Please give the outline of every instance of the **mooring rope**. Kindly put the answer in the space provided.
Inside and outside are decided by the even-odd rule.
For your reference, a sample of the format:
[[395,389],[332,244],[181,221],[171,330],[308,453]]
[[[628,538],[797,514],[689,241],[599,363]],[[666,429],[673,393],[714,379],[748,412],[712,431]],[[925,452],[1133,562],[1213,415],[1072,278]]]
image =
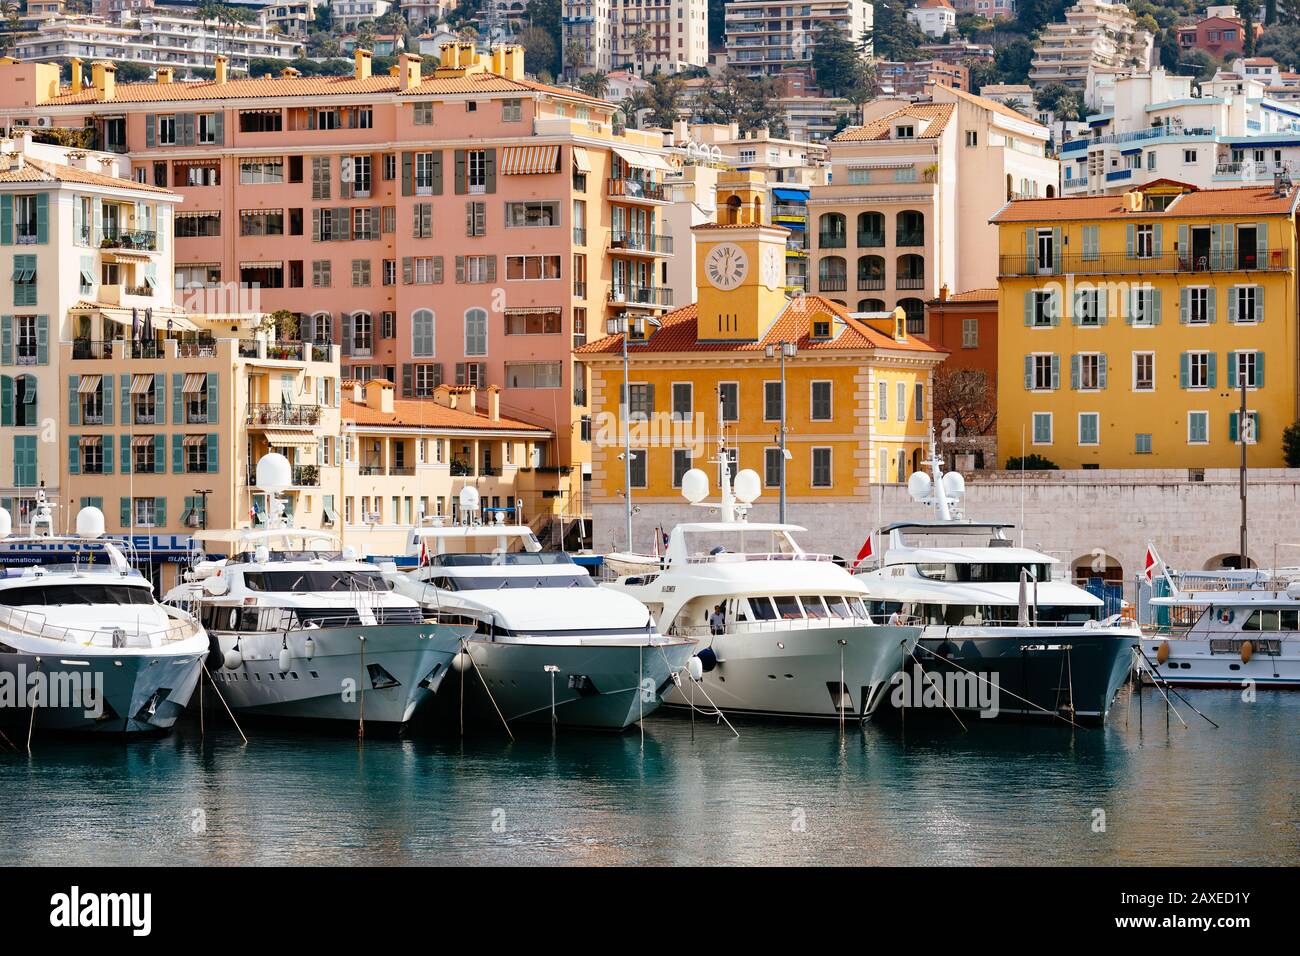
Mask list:
[[942,657],[922,645],[918,641],[917,647],[939,660],[973,676],[978,680],[993,687],[1000,693],[1005,693],[1014,698],[1027,704],[1036,710],[1046,715],[1055,717],[1074,727],[1079,727],[1073,720],[1048,710],[1037,704],[1012,692],[993,684],[981,675],[974,671],[965,668],[948,658]]

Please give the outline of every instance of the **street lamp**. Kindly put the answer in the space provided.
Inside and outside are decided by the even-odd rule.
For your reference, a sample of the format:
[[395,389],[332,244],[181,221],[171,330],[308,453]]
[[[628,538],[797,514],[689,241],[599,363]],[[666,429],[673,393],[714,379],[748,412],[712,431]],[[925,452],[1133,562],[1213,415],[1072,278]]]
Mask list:
[[779,488],[779,523],[786,523],[786,463],[791,457],[786,448],[786,388],[785,365],[786,358],[793,358],[797,352],[797,342],[784,340],[779,342],[767,344],[765,348],[765,356],[769,359],[780,357],[781,393],[780,428],[778,438],[781,455],[781,462]]
[[623,394],[620,412],[623,420],[624,446],[623,454],[625,478],[624,495],[625,499],[626,549],[631,553],[633,540],[632,529],[633,507],[632,503],[631,478],[630,399],[628,340],[633,329],[644,333],[645,323],[657,328],[662,324],[659,320],[651,317],[632,317],[624,313],[607,320],[606,327],[607,334],[617,334],[622,336],[623,384]]

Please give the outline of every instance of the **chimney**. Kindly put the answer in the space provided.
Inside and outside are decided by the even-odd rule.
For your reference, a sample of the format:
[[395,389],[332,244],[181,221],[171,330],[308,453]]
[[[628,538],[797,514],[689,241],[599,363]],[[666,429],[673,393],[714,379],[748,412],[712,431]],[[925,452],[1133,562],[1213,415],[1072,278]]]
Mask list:
[[365,404],[364,387],[363,383],[358,380],[351,381],[352,389],[352,402],[355,404]]
[[470,414],[477,414],[477,388],[474,386],[468,386],[464,389],[466,396],[466,411]]
[[216,84],[223,84],[227,82],[228,76],[228,56],[218,54],[214,59],[215,79]]
[[732,140],[740,139],[740,128],[738,122],[731,122],[729,126],[729,138]]
[[372,74],[372,53],[368,50],[362,49],[358,47],[354,51],[354,78],[358,80],[369,79]]
[[504,71],[502,75],[511,80],[521,81],[525,79],[525,54],[524,47],[520,45],[511,45],[503,48],[503,59]]
[[162,84],[173,83],[174,72],[172,68],[168,67],[159,67],[156,72],[156,82]]
[[115,94],[115,77],[116,67],[112,63],[104,61],[97,61],[92,64],[92,85],[96,92],[96,99],[100,101],[107,101],[113,99]]
[[421,68],[422,60],[419,55],[407,53],[401,56],[398,63],[399,77],[399,85],[402,90],[418,87],[422,81]]
[[500,421],[500,386],[492,385],[487,388],[488,398],[488,417],[493,421]]
[[80,93],[83,88],[84,79],[83,68],[83,61],[77,57],[71,59],[71,91],[74,93]]
[[433,397],[434,403],[443,407],[453,407],[451,386],[443,384],[434,388]]
[[291,67],[285,67],[280,72],[281,77],[286,78],[293,78],[301,76],[301,72],[295,68]]
[[394,387],[392,383],[384,379],[373,379],[365,384],[364,389],[365,398],[364,403],[368,408],[384,413],[392,414],[394,410]]
[[504,76],[506,71],[505,60],[506,46],[496,46],[491,49],[490,72],[499,75]]
[[938,297],[941,302],[946,302],[950,295],[950,289],[948,283],[943,283],[940,288]]
[[456,42],[449,42],[440,45],[440,67],[447,68],[460,68],[460,44]]

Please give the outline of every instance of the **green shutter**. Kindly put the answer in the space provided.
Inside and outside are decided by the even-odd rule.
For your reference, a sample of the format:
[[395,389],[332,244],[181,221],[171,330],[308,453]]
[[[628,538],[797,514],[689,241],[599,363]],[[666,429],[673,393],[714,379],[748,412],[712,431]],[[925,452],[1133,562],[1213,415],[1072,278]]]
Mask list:
[[1211,389],[1217,388],[1217,352],[1209,352],[1207,358],[1207,386]]
[[1024,355],[1024,386],[1026,390],[1033,390],[1033,355]]
[[1264,367],[1265,353],[1261,350],[1255,352],[1255,371],[1256,379],[1255,384],[1256,388],[1263,388],[1264,384]]
[[131,436],[123,433],[122,438],[120,462],[121,462],[121,474],[126,475],[132,473],[132,459]]
[[103,375],[100,388],[103,412],[103,424],[108,425],[114,424],[114,375]]
[[0,319],[0,365],[7,366],[14,364],[13,315],[2,315]]
[[219,373],[209,372],[206,380],[207,396],[207,424],[217,424],[219,420]]
[[165,373],[154,374],[154,385],[155,423],[161,425],[166,423],[166,377]]
[[167,523],[167,499],[164,497],[156,497],[153,499],[154,509],[154,528],[165,528]]
[[1190,371],[1190,358],[1187,352],[1180,353],[1180,370],[1179,374],[1180,380],[1180,388],[1185,389],[1189,387]]
[[1229,414],[1229,440],[1235,444],[1238,439],[1238,421],[1239,413],[1235,411]]
[[39,315],[36,317],[37,323],[37,365],[49,365],[49,315]]
[[1207,321],[1210,324],[1214,324],[1217,317],[1217,291],[1213,286],[1207,289],[1207,299],[1206,303]]
[[1107,388],[1108,380],[1108,360],[1106,352],[1098,354],[1098,385],[1099,389],[1103,389]]
[[1059,355],[1053,354],[1051,357],[1051,389],[1058,390],[1060,386],[1060,368]]
[[131,504],[131,499],[128,497],[120,497],[120,522],[124,530],[130,528],[132,523]]
[[219,472],[219,435],[215,433],[209,433],[206,438],[206,458],[207,470],[210,474]]
[[80,381],[80,376],[71,374],[68,378],[68,396],[69,402],[68,423],[71,425],[76,425],[80,423],[80,406],[78,389]]
[[1034,321],[1034,291],[1031,290],[1024,293],[1024,325],[1028,327],[1032,326]]
[[1235,389],[1239,387],[1238,357],[1238,352],[1234,351],[1228,351],[1228,376],[1225,385],[1231,389]]
[[0,244],[11,246],[14,242],[14,226],[13,203],[13,194],[0,195]]
[[1151,288],[1151,325],[1157,326],[1161,323],[1162,313],[1162,290],[1155,288]]
[[1179,320],[1180,324],[1188,324],[1190,317],[1190,305],[1191,289],[1184,287],[1179,290]]
[[175,432],[172,436],[172,472],[178,474],[184,472],[184,435]]
[[49,193],[40,193],[36,195],[37,244],[48,244],[49,225],[48,221],[49,211]]
[[172,373],[172,420],[174,425],[183,424],[185,419],[184,414],[183,389],[184,373]]
[[0,376],[0,425],[7,426],[13,426],[14,420],[15,380],[10,375]]
[[154,473],[166,473],[166,436],[162,434],[156,434],[153,439],[154,449]]
[[1070,356],[1070,386],[1072,390],[1078,390],[1080,387],[1080,370],[1081,358],[1077,353]]
[[1261,285],[1255,285],[1255,320],[1258,325],[1265,320],[1265,288]]
[[132,420],[132,403],[131,396],[132,374],[123,374],[121,377],[121,420],[123,425],[130,425]]
[[1237,320],[1237,291],[1235,287],[1228,288],[1228,323],[1235,324]]
[[496,191],[496,179],[497,175],[496,162],[496,148],[487,148],[485,151],[485,192],[493,195]]
[[1136,248],[1135,231],[1135,224],[1130,223],[1126,225],[1126,256],[1132,259],[1135,255]]
[[69,474],[75,475],[80,473],[80,435],[69,435],[68,440],[68,466]]
[[114,436],[111,434],[106,434],[102,436],[102,465],[104,474],[112,474],[114,470]]

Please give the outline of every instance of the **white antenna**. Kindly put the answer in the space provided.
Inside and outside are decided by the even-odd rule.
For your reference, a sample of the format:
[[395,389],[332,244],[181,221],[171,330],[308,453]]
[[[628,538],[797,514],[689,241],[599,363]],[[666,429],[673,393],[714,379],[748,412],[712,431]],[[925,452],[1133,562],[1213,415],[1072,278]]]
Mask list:
[[919,469],[908,479],[908,490],[912,498],[920,503],[934,506],[941,521],[950,521],[961,518],[960,498],[965,494],[965,481],[958,472],[942,473],[943,460],[938,454],[932,427],[929,433],[930,457],[923,464],[929,467],[931,474]]

